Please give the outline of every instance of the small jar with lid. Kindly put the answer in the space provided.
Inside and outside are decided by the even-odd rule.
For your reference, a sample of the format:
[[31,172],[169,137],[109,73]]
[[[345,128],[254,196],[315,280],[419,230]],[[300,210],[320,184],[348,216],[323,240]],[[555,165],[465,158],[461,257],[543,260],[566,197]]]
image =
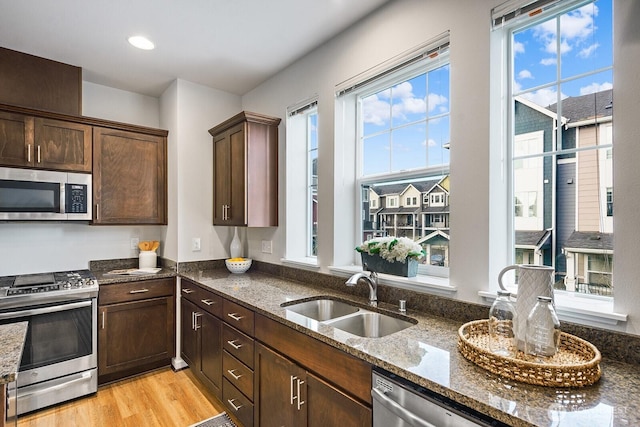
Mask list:
[[489,351],[495,354],[507,357],[515,357],[516,353],[514,331],[514,324],[516,316],[516,311],[514,306],[510,300],[510,292],[501,289],[496,292],[498,296],[490,308],[488,325],[489,329]]
[[558,350],[561,330],[559,321],[552,302],[552,298],[544,296],[538,296],[536,304],[531,311],[526,322],[526,335],[525,352],[529,355],[534,356],[537,362],[543,363],[555,355]]

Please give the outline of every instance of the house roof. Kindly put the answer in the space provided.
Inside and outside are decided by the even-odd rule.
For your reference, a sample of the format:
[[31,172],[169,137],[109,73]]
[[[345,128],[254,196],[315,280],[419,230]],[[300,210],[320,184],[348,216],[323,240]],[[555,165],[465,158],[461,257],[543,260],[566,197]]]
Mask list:
[[[612,108],[609,107],[612,105],[612,89],[606,90],[586,95],[566,98],[562,100],[562,116],[568,118],[570,122],[577,122],[612,116]],[[557,110],[557,102],[546,107],[555,113]]]
[[584,232],[574,231],[565,243],[564,248],[568,250],[573,249],[595,251],[613,251],[613,233],[589,232]]
[[516,230],[515,237],[516,247],[531,247],[540,248],[546,244],[548,244],[551,233],[550,230]]
[[391,208],[387,207],[383,208],[379,211],[376,213],[385,214],[407,214],[420,213],[421,211],[419,207],[395,207]]
[[429,206],[422,210],[422,212],[427,213],[433,214],[436,213],[450,213],[450,209],[449,206],[440,206],[432,207],[434,206]]
[[384,196],[400,194],[408,188],[411,184],[413,186],[422,193],[426,192],[430,190],[442,180],[440,179],[435,179],[433,180],[423,181],[419,181],[407,183],[394,184],[382,185],[376,185],[369,187],[379,196]]

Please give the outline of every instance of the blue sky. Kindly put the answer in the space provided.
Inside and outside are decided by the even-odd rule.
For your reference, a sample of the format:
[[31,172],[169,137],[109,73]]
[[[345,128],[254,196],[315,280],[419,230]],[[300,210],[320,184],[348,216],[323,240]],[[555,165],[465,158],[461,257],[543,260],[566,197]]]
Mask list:
[[514,65],[514,94],[527,90],[522,96],[542,106],[547,106],[556,102],[560,91],[561,97],[586,95],[613,87],[612,71],[610,70],[579,79],[563,82],[560,88],[555,84],[543,87],[557,80],[558,67],[560,67],[560,78],[564,80],[583,73],[598,70],[612,65],[612,7],[611,0],[598,0],[592,4],[589,4],[560,16],[560,45],[558,46],[557,19],[548,20],[514,34],[512,48],[515,54]]
[[[542,106],[547,106],[556,102],[560,92],[562,98],[583,95],[612,88],[612,71],[608,70],[578,79],[571,77],[612,65],[612,0],[598,0],[592,3],[565,14],[560,18],[560,47],[557,43],[557,19],[547,20],[515,33],[512,45],[514,52],[514,92]],[[443,66],[433,71],[367,97],[363,99],[362,110],[364,121],[364,175],[370,175],[440,165],[449,164],[449,150],[443,146],[450,143],[449,124],[449,66]],[[561,81],[560,87],[555,83],[560,63]]]

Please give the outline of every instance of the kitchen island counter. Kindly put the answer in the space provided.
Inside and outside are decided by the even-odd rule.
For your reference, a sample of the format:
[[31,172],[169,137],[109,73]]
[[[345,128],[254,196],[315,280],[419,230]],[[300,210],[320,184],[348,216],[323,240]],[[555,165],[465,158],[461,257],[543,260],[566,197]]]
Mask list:
[[[411,381],[510,425],[519,426],[623,426],[640,425],[640,397],[630,391],[640,388],[640,370],[637,365],[623,363],[604,358],[601,364],[603,376],[595,385],[581,388],[558,388],[535,386],[504,379],[477,366],[465,359],[457,350],[458,330],[463,323],[444,318],[410,310],[405,314],[417,320],[417,324],[399,332],[380,338],[362,338],[301,316],[282,308],[281,303],[317,296],[330,296],[352,301],[365,308],[367,300],[318,286],[302,284],[261,273],[231,274],[224,269],[203,270],[178,274],[204,286],[212,291],[268,317]],[[397,312],[397,307],[382,303],[379,308]]]

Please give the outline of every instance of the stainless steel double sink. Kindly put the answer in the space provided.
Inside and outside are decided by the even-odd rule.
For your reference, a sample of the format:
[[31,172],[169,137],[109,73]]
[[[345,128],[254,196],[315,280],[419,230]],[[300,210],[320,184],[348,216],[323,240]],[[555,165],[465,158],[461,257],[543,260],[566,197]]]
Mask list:
[[355,304],[329,297],[323,296],[311,299],[307,299],[288,302],[281,304],[282,307],[295,313],[331,326],[337,329],[362,337],[371,338],[383,337],[407,328],[418,322],[414,319],[404,316],[402,318],[364,309]]

